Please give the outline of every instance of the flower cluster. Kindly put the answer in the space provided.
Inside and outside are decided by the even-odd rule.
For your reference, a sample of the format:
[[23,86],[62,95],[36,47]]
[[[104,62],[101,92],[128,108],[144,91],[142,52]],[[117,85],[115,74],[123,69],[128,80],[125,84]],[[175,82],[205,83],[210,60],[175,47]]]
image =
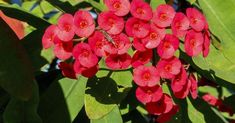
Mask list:
[[[149,113],[158,116],[157,121],[164,122],[170,119],[179,109],[174,103],[170,95],[164,93],[161,87],[164,82],[170,83],[172,91],[177,98],[184,99],[190,92],[193,99],[197,98],[197,82],[193,73],[189,73],[180,59],[175,56],[181,42],[184,46],[184,51],[190,56],[197,56],[201,51],[204,57],[208,56],[210,41],[210,33],[208,30],[208,25],[205,18],[200,11],[194,8],[188,8],[185,14],[181,12],[177,12],[169,5],[165,4],[159,5],[154,11],[150,5],[142,0],[113,0],[103,0],[109,10],[98,13],[98,19],[94,20],[89,12],[85,10],[78,10],[75,15],[67,14],[63,14],[59,19],[57,25],[52,25],[46,29],[42,39],[42,44],[45,49],[53,47],[55,56],[64,62],[58,64],[64,76],[75,79],[77,75],[82,75],[86,77],[91,77],[95,75],[99,69],[99,60],[104,58],[107,68],[114,70],[133,68],[133,80],[138,86],[136,92],[136,96],[139,101],[146,105],[146,108]],[[134,55],[128,53],[128,49],[134,49]],[[167,33],[169,29],[173,33]],[[150,61],[154,64],[149,65]]]

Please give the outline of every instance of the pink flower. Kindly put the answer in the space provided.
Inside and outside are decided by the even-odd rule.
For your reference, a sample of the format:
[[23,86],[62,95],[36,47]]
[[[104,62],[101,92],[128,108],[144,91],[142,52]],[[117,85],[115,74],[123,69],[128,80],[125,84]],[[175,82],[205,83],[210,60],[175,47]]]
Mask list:
[[166,27],[170,26],[174,17],[176,12],[175,12],[174,8],[169,5],[165,4],[161,4],[163,5],[159,5],[153,15],[153,17],[152,22],[158,26],[159,27]]
[[176,13],[176,14],[171,25],[171,27],[173,34],[179,38],[184,38],[188,29],[189,29],[189,25],[190,23],[188,19],[182,12],[180,12]]
[[130,9],[130,4],[129,0],[104,0],[104,1],[107,6],[109,10],[109,11],[114,12],[115,15],[120,16],[124,16],[128,14]]
[[151,87],[138,87],[136,90],[136,96],[139,101],[144,104],[151,102],[156,102],[160,100],[163,94],[162,88],[158,85]]
[[80,74],[88,78],[91,78],[92,77],[98,72],[99,68],[98,64],[92,67],[88,68],[81,65],[79,60],[75,60],[74,66],[73,67],[76,74]]
[[73,42],[72,41],[66,42],[64,42],[60,40],[56,40],[54,47],[54,50],[53,50],[56,57],[62,60],[66,60],[70,58],[72,55],[73,46]]
[[73,50],[73,54],[74,58],[78,60],[82,66],[89,68],[94,67],[96,64],[97,66],[98,60],[98,59],[96,55],[94,55],[91,49],[90,45],[89,45],[86,43],[80,43],[76,45]]
[[140,19],[135,18],[131,17],[133,18],[129,18],[126,23],[125,29],[127,34],[132,37],[141,38],[143,38],[149,34],[150,26],[147,22],[139,20]]
[[180,73],[181,67],[181,63],[179,59],[175,57],[173,57],[169,59],[162,59],[158,62],[157,67],[158,72],[159,70],[160,75],[162,78],[171,79],[176,75]]
[[194,8],[187,8],[186,12],[187,16],[188,17],[190,22],[190,26],[195,30],[197,31],[201,31],[205,28],[206,22],[205,18],[201,12]]
[[165,38],[163,39],[157,49],[157,51],[160,57],[164,59],[168,59],[174,56],[175,51],[178,49],[179,45],[179,39],[173,35],[169,34],[166,34]]
[[133,58],[132,56],[132,60],[131,63],[134,68],[138,67],[139,66],[147,64],[151,60],[153,55],[152,50],[145,50],[147,51],[144,51],[140,52],[142,51],[137,51],[135,52]]
[[193,99],[196,99],[198,96],[198,87],[196,79],[194,75],[192,74],[190,74],[189,77],[188,81],[191,81],[191,85],[190,92]]
[[159,115],[156,120],[158,123],[165,123],[169,121],[179,110],[179,106],[177,105],[173,105],[173,108],[167,113]]
[[187,81],[187,75],[186,71],[182,65],[180,73],[173,77],[172,81],[171,82],[171,87],[173,92],[178,92],[182,90]]
[[144,51],[147,50],[145,46],[141,40],[142,39],[136,38],[134,38],[133,41],[133,46],[136,50],[140,51]]
[[197,56],[203,49],[203,43],[204,41],[203,36],[201,32],[197,32],[193,30],[189,30],[186,35],[185,40],[184,46],[185,50],[186,53],[190,56]]
[[96,31],[92,34],[94,35],[92,35],[88,38],[88,42],[91,48],[97,56],[101,57],[106,55],[105,50],[105,45],[108,43],[104,35],[102,35],[104,34],[98,31]]
[[108,67],[114,70],[120,69],[124,69],[128,68],[131,63],[131,56],[128,54],[127,53],[120,55],[116,54],[112,54],[108,56],[105,60],[105,62],[107,66]]
[[149,113],[155,115],[159,115],[167,113],[171,111],[173,107],[173,102],[171,98],[168,94],[163,94],[162,98],[158,101],[156,102],[151,102],[146,104],[146,108]]
[[210,41],[210,34],[209,30],[205,30],[204,34],[204,38],[203,49],[203,57],[207,57],[209,53]]
[[91,15],[88,11],[82,10],[80,10],[76,12],[74,16],[74,30],[77,36],[78,35],[80,37],[88,37],[94,32],[95,28],[95,24],[93,19]]
[[131,43],[128,36],[123,33],[121,33],[117,35],[113,35],[111,36],[114,42],[112,43],[108,43],[115,46],[112,46],[116,48],[115,49],[117,52],[117,54],[122,54],[127,53],[128,49],[131,47]]
[[153,15],[152,10],[149,4],[145,2],[142,0],[134,0],[131,2],[131,6],[130,11],[133,17],[143,20],[147,21],[151,19]]
[[161,40],[164,38],[166,33],[164,28],[160,28],[156,27],[153,23],[152,25],[151,23],[150,28],[151,26],[149,34],[144,38],[143,37],[142,41],[145,45],[146,48],[151,49],[155,48],[159,45]]
[[101,28],[106,31],[110,34],[116,35],[117,34],[121,33],[124,27],[124,21],[122,17],[120,17],[116,16],[113,12],[107,11],[105,12],[101,12],[98,17],[98,23],[100,27]]
[[58,35],[57,35],[60,40],[67,42],[67,41],[71,41],[73,38],[75,34],[74,32],[73,17],[71,14],[64,14],[59,18],[58,23]]
[[156,85],[157,85],[158,81],[159,83],[160,78],[158,72],[156,68],[152,66],[147,67],[145,66],[140,66],[136,68],[133,71],[133,79],[136,84],[142,87],[149,86],[147,87],[152,87]]
[[46,30],[42,38],[42,44],[43,48],[47,49],[53,46],[54,45],[54,41],[57,36],[58,28],[56,25],[50,25]]
[[73,64],[64,62],[60,62],[59,65],[58,65],[62,72],[63,76],[73,79],[76,79],[76,75],[74,69],[73,68]]

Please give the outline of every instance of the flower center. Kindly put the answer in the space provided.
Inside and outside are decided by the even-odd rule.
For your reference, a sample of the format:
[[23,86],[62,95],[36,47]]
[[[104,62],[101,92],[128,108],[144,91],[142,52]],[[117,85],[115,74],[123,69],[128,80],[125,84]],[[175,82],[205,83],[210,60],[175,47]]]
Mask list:
[[167,64],[164,68],[166,72],[170,72],[171,71],[171,67],[173,67],[169,64]]
[[140,26],[138,23],[137,23],[133,25],[133,29],[135,30],[139,30]]
[[167,14],[166,13],[162,13],[161,15],[160,13],[160,19],[164,21],[168,19]]
[[138,14],[144,14],[144,10],[141,8],[137,8],[136,11]]
[[171,44],[169,41],[165,41],[163,45],[165,46],[162,46],[166,49],[170,48]]
[[113,26],[115,22],[114,23],[114,19],[110,18],[108,20],[109,25],[112,26]]
[[150,80],[151,76],[152,75],[148,72],[147,72],[143,74],[143,79],[146,81]]
[[150,39],[153,39],[151,40],[156,39],[157,39],[158,35],[154,32],[153,32],[151,33],[150,34]]
[[152,90],[148,89],[150,90],[147,90],[147,94],[150,95],[152,94]]
[[114,3],[113,6],[115,9],[120,9],[121,7],[121,3],[117,1],[117,2]]
[[71,25],[67,24],[64,25],[64,29],[67,33],[68,32],[71,30]]
[[179,29],[182,27],[181,23],[179,22],[176,23],[176,28]]
[[80,27],[81,28],[86,28],[88,25],[87,21],[82,21],[79,23]]
[[101,49],[103,45],[102,41],[97,41],[96,44],[96,48],[97,48]]
[[89,55],[90,54],[88,50],[84,49],[82,52],[82,54],[84,57],[88,57]]
[[195,47],[196,45],[196,41],[197,40],[194,39],[190,40],[190,45],[191,47]]

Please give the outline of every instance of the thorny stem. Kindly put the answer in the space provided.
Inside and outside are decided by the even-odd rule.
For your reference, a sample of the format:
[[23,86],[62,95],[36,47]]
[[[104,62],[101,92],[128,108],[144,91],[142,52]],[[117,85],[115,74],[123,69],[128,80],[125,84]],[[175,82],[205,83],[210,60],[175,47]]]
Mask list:
[[78,42],[86,40],[88,38],[82,37],[84,38],[73,39],[74,42]]
[[118,72],[127,71],[131,71],[132,69],[132,68],[120,70],[113,70],[105,68],[100,68],[99,70],[109,71]]
[[156,66],[156,62],[157,58],[155,57],[157,57],[156,53],[156,49],[151,50],[153,51],[152,61],[152,65],[155,66]]

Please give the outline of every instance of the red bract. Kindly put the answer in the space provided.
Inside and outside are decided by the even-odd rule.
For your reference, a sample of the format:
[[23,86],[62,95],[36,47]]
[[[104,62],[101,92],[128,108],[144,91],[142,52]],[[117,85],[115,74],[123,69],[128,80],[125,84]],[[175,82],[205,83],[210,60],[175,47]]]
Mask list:
[[110,34],[116,35],[117,34],[121,33],[124,27],[124,21],[122,17],[120,17],[116,16],[113,12],[107,11],[105,12],[103,12],[99,14],[98,19],[98,23],[100,27],[101,28],[108,32]]
[[196,56],[202,51],[203,47],[203,43],[204,41],[203,36],[201,32],[197,32],[193,30],[189,30],[186,35],[185,39],[184,48],[186,53],[190,56]]
[[96,31],[92,34],[94,35],[92,35],[88,38],[88,42],[90,46],[94,52],[97,56],[101,57],[106,55],[105,50],[105,45],[108,43],[104,35],[102,35],[104,34],[98,31]]
[[158,101],[156,102],[151,102],[146,104],[146,108],[149,113],[155,115],[159,115],[167,113],[173,108],[173,103],[171,97],[167,94],[163,94],[162,98]]
[[143,38],[149,34],[150,26],[147,22],[139,20],[140,19],[135,18],[131,17],[133,18],[129,18],[126,23],[125,27],[126,33],[130,36],[138,38]]
[[158,54],[161,58],[166,59],[168,59],[172,57],[172,55],[173,57],[176,50],[177,50],[179,46],[179,42],[178,38],[173,35],[169,34],[166,34],[165,38],[161,42],[157,49]]
[[165,123],[169,121],[172,117],[174,115],[179,111],[179,106],[175,105],[173,105],[173,108],[167,113],[159,115],[156,120],[158,123]]
[[191,86],[190,91],[192,98],[195,99],[198,97],[198,87],[196,79],[194,75],[192,74],[190,74],[188,80],[189,81],[191,82]]
[[152,24],[150,26],[150,31],[148,35],[144,38],[143,37],[142,41],[144,44],[146,48],[151,49],[155,48],[159,45],[161,40],[164,38],[166,33],[164,28],[159,28]]
[[140,41],[142,40],[138,38],[134,38],[133,41],[133,45],[136,50],[141,51],[145,51],[146,49],[146,48],[142,41]]
[[159,5],[153,15],[153,17],[152,22],[158,26],[161,27],[166,27],[170,26],[174,17],[176,12],[175,12],[174,8],[169,5],[163,4],[161,5]]
[[56,40],[54,48],[54,53],[56,57],[62,60],[66,60],[70,58],[72,55],[73,46],[73,42],[71,41],[67,42],[63,42],[60,40]]
[[82,10],[80,10],[76,12],[74,16],[74,30],[77,36],[78,35],[80,37],[88,37],[94,32],[95,28],[95,24],[93,19],[91,15],[88,11]]
[[183,13],[179,12],[177,13],[176,14],[172,22],[171,27],[173,34],[179,38],[184,38],[186,33],[189,28],[189,25],[190,23],[188,19]]
[[206,22],[205,18],[202,14],[201,12],[194,8],[187,8],[186,12],[187,16],[188,17],[190,22],[190,26],[195,30],[197,31],[201,31],[205,28]]
[[159,83],[160,78],[158,72],[156,68],[152,66],[146,67],[148,66],[140,66],[136,68],[133,71],[133,79],[136,84],[143,87],[148,86],[148,87],[152,87],[156,85],[158,84],[156,83]]
[[140,51],[136,51],[133,57],[132,56],[132,60],[131,63],[134,68],[135,68],[142,65],[147,64],[151,59],[153,55],[152,50],[147,50],[142,52]]
[[124,16],[128,14],[130,9],[130,4],[129,0],[104,0],[104,1],[107,6],[109,10],[110,11],[114,12],[115,15],[120,16]]
[[54,45],[54,41],[57,35],[58,29],[59,28],[55,25],[50,25],[46,30],[42,38],[42,44],[43,48],[47,49]]
[[207,57],[209,53],[210,41],[210,34],[209,30],[205,30],[204,34],[204,38],[203,49],[203,57]]
[[136,90],[136,96],[139,101],[144,104],[151,102],[156,102],[160,100],[163,94],[162,88],[158,85],[151,87],[138,87]]
[[112,43],[114,44],[110,43],[112,46],[113,44],[117,52],[117,54],[122,54],[126,53],[131,46],[131,43],[128,37],[129,36],[127,36],[123,33],[121,33],[117,35],[113,35],[111,36],[114,42]]
[[112,54],[107,57],[105,61],[105,62],[107,66],[108,67],[114,70],[120,69],[124,69],[128,68],[131,63],[131,56],[128,54],[127,53],[120,55],[116,54]]
[[183,87],[180,91],[176,92],[174,92],[175,97],[181,99],[183,99],[187,97],[189,93],[191,85],[191,81],[187,80],[187,81],[183,86]]
[[182,65],[180,73],[178,75],[174,76],[171,82],[171,87],[173,92],[178,92],[182,90],[187,81],[187,75],[186,71]]
[[203,94],[202,99],[208,103],[213,106],[218,106],[223,102],[210,94],[208,93],[204,95]]
[[131,6],[130,11],[133,17],[143,20],[147,21],[151,19],[153,15],[152,10],[149,4],[145,2],[142,0],[134,0],[131,2]]
[[162,78],[171,79],[176,75],[180,73],[181,65],[181,63],[179,59],[175,57],[173,57],[169,59],[162,59],[158,62],[157,67],[158,72],[159,70],[160,75]]
[[76,74],[80,74],[84,76],[89,78],[94,76],[98,71],[99,70],[99,66],[97,65],[94,66],[89,68],[85,67],[81,65],[79,60],[75,60],[74,66],[73,67]]
[[80,43],[76,45],[73,50],[73,55],[75,59],[79,59],[78,60],[82,66],[89,68],[93,67],[93,66],[97,65],[98,61],[98,59],[96,55],[94,55],[92,51],[90,46],[86,43]]
[[59,18],[58,23],[58,35],[57,35],[60,40],[65,41],[71,41],[73,38],[75,34],[74,32],[73,17],[71,14],[64,14]]
[[59,65],[58,65],[62,72],[62,74],[66,77],[73,79],[76,79],[76,76],[75,72],[73,68],[73,64],[64,62],[60,62]]

